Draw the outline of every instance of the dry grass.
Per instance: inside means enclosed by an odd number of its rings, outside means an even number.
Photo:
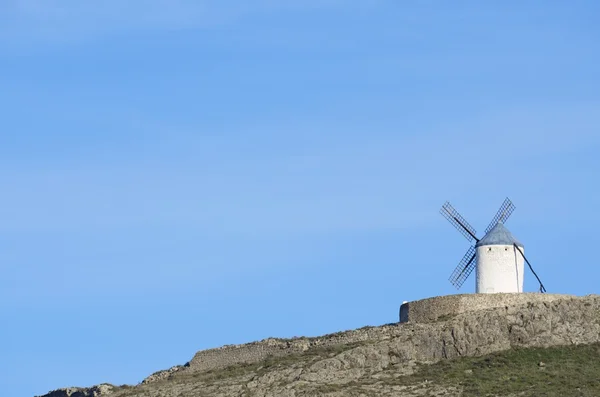
[[[423,365],[412,375],[400,378],[403,383],[412,384],[427,381],[442,385],[459,387],[464,390],[464,396],[494,396],[516,394],[520,396],[543,397],[569,397],[573,396],[596,397],[600,396],[600,344],[565,347],[519,349],[475,358],[471,357],[439,362],[432,365]]]

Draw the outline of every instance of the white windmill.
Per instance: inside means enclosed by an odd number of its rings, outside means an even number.
[[[461,287],[476,266],[476,293],[518,293],[523,292],[524,263],[526,262],[540,284],[540,292],[546,291],[539,278],[524,255],[524,246],[510,232],[503,224],[512,213],[515,207],[507,197],[485,231],[485,235],[482,239],[478,239],[474,228],[446,201],[439,212],[471,242],[475,241],[475,245],[469,248],[463,258],[450,276],[449,280],[457,289]]]

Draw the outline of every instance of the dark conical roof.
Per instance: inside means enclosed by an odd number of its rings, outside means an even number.
[[[516,244],[520,247],[524,247],[522,243],[520,243],[502,223],[497,223],[476,245],[476,247],[482,246],[493,245],[511,245]]]

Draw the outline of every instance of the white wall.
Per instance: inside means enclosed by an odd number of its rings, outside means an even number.
[[[524,258],[513,245],[490,245],[477,247],[476,293],[506,293],[523,292]],[[523,252],[524,248],[520,247]]]

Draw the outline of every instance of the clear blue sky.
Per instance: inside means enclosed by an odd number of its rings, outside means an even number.
[[[400,302],[456,292],[446,279],[470,245],[437,212],[445,200],[450,200],[481,233],[506,195],[518,206],[507,226],[525,244],[526,252],[551,293],[599,293],[598,228],[600,217],[600,5],[595,1],[303,1],[65,0],[0,0],[0,396],[27,397],[60,387],[112,383],[137,383],[154,371],[187,362],[197,350],[270,337],[313,335],[396,321]],[[538,288],[527,272],[526,290]],[[474,292],[472,277],[462,291]]]

